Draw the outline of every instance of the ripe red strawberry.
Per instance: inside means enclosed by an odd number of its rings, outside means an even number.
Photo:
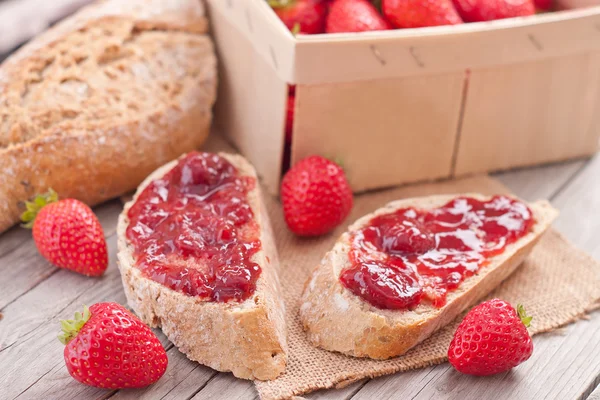
[[[269,6],[270,4],[274,11],[282,21],[293,33],[314,34],[324,33],[327,11],[327,6],[325,1],[321,0],[268,0]]]
[[[533,0],[453,0],[456,9],[465,22],[472,22],[487,21],[522,16],[526,16],[535,14],[535,8]]]
[[[467,374],[479,376],[486,376],[510,370],[530,358],[533,351],[533,344],[527,329],[532,318],[527,316],[523,307],[519,305],[516,311],[509,303],[499,299],[494,299],[485,302],[473,308],[465,317],[457,329],[448,351],[449,362],[460,372]]]
[[[62,331],[58,338],[65,345],[64,356],[67,369],[71,376],[79,382],[95,387],[113,389],[145,387],[157,381],[166,371],[168,360],[165,350],[155,334],[139,319],[119,304],[115,303],[97,303],[88,308],[84,306],[84,314],[77,312],[74,320],[61,320]]]
[[[374,31],[391,29],[391,25],[381,16],[373,4],[366,0],[334,0],[330,6],[329,13],[326,24],[326,33],[352,32]]]
[[[553,7],[553,1],[551,0],[534,0],[534,4],[536,8],[537,11],[542,12],[550,11]]]
[[[108,266],[108,259],[107,246],[102,228],[97,218],[88,206],[75,199],[64,199],[59,201],[56,193],[52,189],[46,194],[37,196],[34,201],[26,203],[27,210],[21,216],[26,228],[33,228],[32,235],[37,248],[41,255],[54,265],[88,276],[101,276]]]
[[[329,232],[341,223],[351,211],[353,203],[353,195],[342,168],[335,163],[320,156],[311,156],[304,159],[291,168],[283,178],[281,189],[281,197],[286,222],[291,231],[302,236],[315,236],[324,234]]]
[[[384,16],[397,28],[414,28],[430,26],[449,25],[460,24],[463,22],[461,18],[458,14],[451,0],[382,0],[382,8]]]

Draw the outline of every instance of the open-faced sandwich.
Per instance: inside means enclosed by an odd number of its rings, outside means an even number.
[[[286,367],[286,335],[284,321],[284,308],[280,295],[277,275],[278,259],[271,230],[254,169],[244,158],[235,155],[192,152],[158,169],[142,183],[132,201],[126,205],[118,223],[118,259],[124,287],[129,304],[143,321],[153,327],[160,327],[170,340],[191,359],[221,371],[231,371],[239,378],[266,380],[276,378]]]
[[[326,254],[308,282],[301,303],[300,316],[311,343],[322,348],[353,356],[383,359],[401,355],[453,320],[464,310],[493,289],[518,267],[558,213],[545,200],[529,204],[509,196],[488,197],[476,194],[444,195],[395,201],[355,222],[338,240],[331,251]]]

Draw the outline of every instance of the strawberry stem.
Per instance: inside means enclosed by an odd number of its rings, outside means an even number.
[[[301,29],[301,26],[299,22],[296,22],[293,26],[291,30],[292,35],[296,36],[296,35],[300,33]]]
[[[335,156],[327,155],[323,157],[336,164],[345,172],[344,163],[342,158],[338,156]]]
[[[47,193],[41,194],[36,196],[33,201],[29,201],[25,202],[26,210],[22,213],[21,218],[22,222],[23,222],[22,226],[26,228],[32,228],[35,218],[39,212],[45,205],[58,201],[58,194],[54,190],[50,188]]]
[[[60,320],[62,331],[58,336],[60,342],[65,345],[74,338],[75,338],[81,329],[89,319],[91,317],[91,313],[88,307],[85,304],[83,313],[77,312],[75,314],[75,318],[67,320]]]
[[[268,5],[272,7],[273,8],[283,8],[289,6],[291,3],[292,5],[292,0],[267,0]]]
[[[517,312],[519,317],[523,323],[526,327],[529,327],[533,317],[527,315],[526,311],[523,305],[519,304],[517,307]]]
[[[381,13],[382,11],[382,0],[372,0],[372,3],[377,10]]]

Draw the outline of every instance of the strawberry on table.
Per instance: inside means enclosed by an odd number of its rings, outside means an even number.
[[[453,0],[457,10],[465,22],[475,22],[486,21],[531,15],[535,14],[535,6],[533,0]]]
[[[327,18],[326,29],[326,33],[353,32],[387,30],[392,28],[390,24],[381,16],[373,4],[366,0],[333,0],[330,6],[329,13]]]
[[[25,227],[32,228],[33,239],[40,254],[54,265],[88,276],[101,276],[108,266],[108,259],[107,246],[102,228],[97,218],[88,206],[75,199],[66,199],[58,200],[58,195],[51,188],[48,193],[38,196],[31,202],[26,203],[27,210],[21,216]]]
[[[329,232],[339,225],[349,214],[353,205],[353,195],[343,170],[339,165],[321,156],[311,156],[302,160],[291,168],[282,179],[281,194],[285,220],[291,231],[302,236],[318,236]]]
[[[523,307],[519,305],[516,311],[508,302],[498,299],[494,299],[485,302],[473,308],[465,317],[457,329],[448,351],[448,359],[455,369],[462,373],[479,376],[486,376],[510,370],[530,358],[533,351],[533,344],[527,329],[532,318],[527,316]]]
[[[324,33],[327,13],[327,1],[321,0],[267,0],[270,5],[281,20],[294,34],[298,33],[307,34],[315,34]]]
[[[397,28],[415,28],[431,26],[448,25],[461,24],[463,22],[451,0],[382,0],[382,8],[384,16]]]
[[[157,381],[166,371],[168,359],[162,344],[148,326],[118,303],[97,303],[88,308],[84,306],[83,313],[76,312],[74,320],[61,320],[62,332],[58,337],[61,343],[65,344],[64,357],[68,372],[77,381],[95,387],[113,389],[145,387]]]

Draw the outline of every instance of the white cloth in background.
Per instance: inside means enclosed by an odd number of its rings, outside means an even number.
[[[0,54],[7,52],[48,28],[52,24],[75,11],[82,6],[93,0],[6,0],[0,2]]]

